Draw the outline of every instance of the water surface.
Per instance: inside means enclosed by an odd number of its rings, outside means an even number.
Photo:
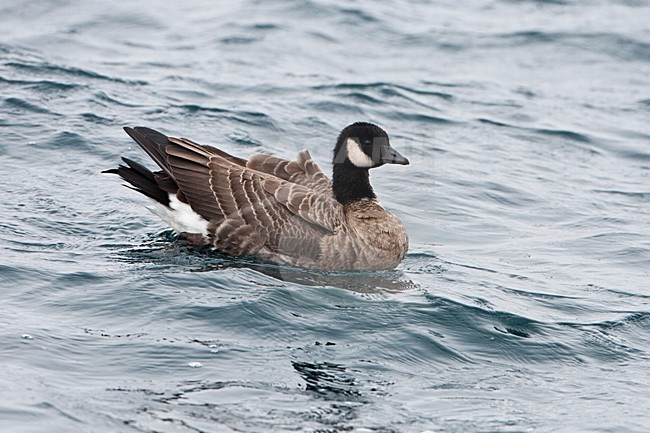
[[[7,432],[260,432],[264,431],[363,432],[646,432],[650,399],[650,188],[650,6],[645,1],[382,1],[187,2],[183,5],[160,1],[116,3],[63,1],[0,3],[0,161],[1,171],[0,268],[0,428]],[[115,166],[122,155],[152,164],[120,128],[126,125],[146,125],[246,156],[260,151],[288,157],[307,147],[327,172],[334,139],[341,127],[358,120],[376,121],[390,132],[393,145],[413,163],[407,167],[386,167],[373,171],[372,182],[383,204],[403,219],[411,239],[410,253],[395,272],[328,274],[273,267],[191,251],[145,209],[146,200],[99,171]]]

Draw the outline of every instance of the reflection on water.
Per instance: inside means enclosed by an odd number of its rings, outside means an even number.
[[[342,395],[346,399],[352,397],[359,397],[361,394],[355,388],[355,381],[353,377],[346,372],[346,368],[341,365],[328,362],[313,363],[293,361],[292,364],[294,368],[306,382],[306,389],[317,393],[323,398],[340,399]]]
[[[116,260],[134,264],[149,263],[177,272],[181,271],[192,272],[207,272],[230,269],[245,268],[251,269],[281,281],[291,282],[299,285],[337,287],[361,293],[396,292],[418,288],[417,284],[407,278],[406,274],[399,270],[367,272],[363,271],[321,271],[263,262],[250,257],[233,257],[222,254],[207,247],[198,249],[169,230],[165,230],[157,235],[153,236],[137,247],[117,251],[112,255]]]

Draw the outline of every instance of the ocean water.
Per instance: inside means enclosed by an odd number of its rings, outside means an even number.
[[[646,432],[650,424],[650,4],[644,0],[374,1],[310,0],[214,2],[34,0],[0,4],[0,432]],[[402,219],[411,237],[410,253],[394,272],[328,273],[269,266],[189,249],[145,208],[146,199],[101,173],[126,156],[154,166],[121,127],[143,125],[217,146],[242,157],[262,152],[288,157],[307,147],[327,172],[335,136],[342,127],[357,120],[376,121],[388,130],[394,147],[411,160],[411,166],[374,169],[371,180],[383,204]]]

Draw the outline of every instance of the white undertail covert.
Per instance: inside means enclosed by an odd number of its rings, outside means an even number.
[[[173,229],[178,233],[197,233],[207,237],[208,233],[208,222],[192,209],[190,205],[182,202],[177,198],[175,194],[169,194],[169,207],[154,200],[154,207],[148,207],[150,211],[158,216]]]

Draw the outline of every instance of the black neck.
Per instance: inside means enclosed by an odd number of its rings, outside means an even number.
[[[344,205],[365,198],[377,198],[369,182],[369,172],[367,168],[362,168],[356,167],[346,162],[347,163],[335,163],[333,166],[333,191],[337,201]]]

